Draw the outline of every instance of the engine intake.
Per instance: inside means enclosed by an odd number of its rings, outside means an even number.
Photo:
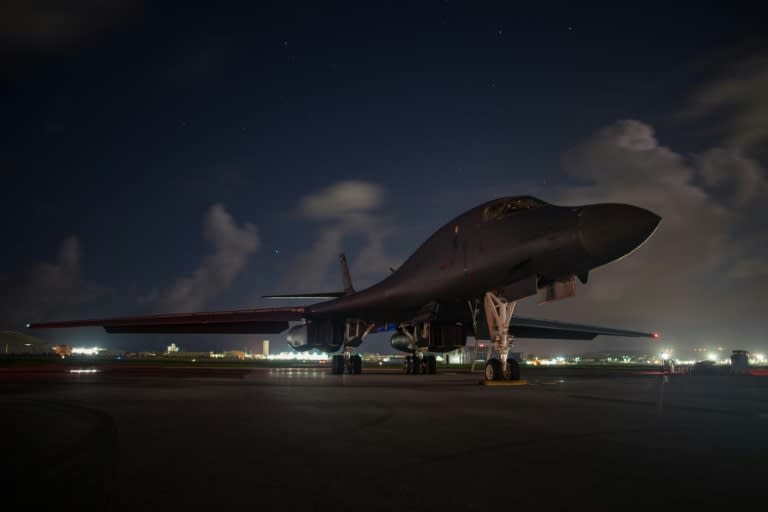
[[[287,336],[287,341],[291,348],[297,351],[302,352],[309,351],[315,349],[327,352],[335,352],[340,348],[343,342],[344,334],[344,327],[343,323],[327,321],[321,321],[317,322],[311,321],[309,323],[297,325],[289,329]]]

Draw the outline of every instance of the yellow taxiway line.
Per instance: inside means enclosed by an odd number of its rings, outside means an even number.
[[[483,379],[479,381],[480,385],[493,387],[514,386],[526,385],[528,384],[527,380],[519,380],[515,381],[507,380],[491,381]]]

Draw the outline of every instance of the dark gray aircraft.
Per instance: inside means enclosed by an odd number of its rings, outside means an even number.
[[[603,335],[657,338],[657,334],[557,322],[512,316],[516,301],[546,289],[546,302],[574,295],[576,277],[586,285],[589,270],[628,255],[653,234],[661,219],[655,213],[626,204],[598,204],[574,207],[558,207],[529,196],[498,198],[465,212],[436,231],[392,274],[377,284],[358,292],[353,289],[345,258],[341,256],[344,290],[339,292],[270,296],[276,298],[331,299],[306,306],[43,323],[27,325],[32,328],[101,326],[111,333],[279,333],[289,328],[289,321],[301,321],[287,332],[288,343],[297,351],[316,349],[341,353],[332,357],[332,373],[361,373],[361,357],[352,353],[369,333],[392,329],[391,345],[407,353],[405,371],[414,374],[436,372],[435,353],[450,351],[466,345],[467,336],[490,340],[493,351],[486,363],[485,376],[488,380],[519,379],[518,361],[507,357],[514,337],[529,338],[587,340]]]

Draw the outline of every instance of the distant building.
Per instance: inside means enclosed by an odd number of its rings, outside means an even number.
[[[180,347],[176,346],[176,344],[175,343],[171,343],[167,348],[167,353],[170,354],[175,353],[180,351]]]
[[[246,355],[245,351],[233,350],[229,351],[225,351],[223,354],[224,358],[233,359],[244,360]]]
[[[268,357],[269,355],[269,341],[268,339],[264,339],[262,343],[262,353],[263,357]]]
[[[62,357],[69,356],[71,356],[72,352],[72,345],[60,344],[55,346],[54,345],[53,351],[58,355]]]

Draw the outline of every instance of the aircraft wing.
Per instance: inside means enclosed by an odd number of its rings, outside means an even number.
[[[659,338],[658,333],[650,333],[593,326],[560,322],[515,316],[513,315],[508,332],[515,337],[528,338],[560,339],[581,340],[590,340],[600,335],[631,337],[642,337]]]
[[[275,308],[209,312],[171,314],[148,316],[54,322],[29,324],[27,328],[62,328],[100,326],[110,333],[210,333],[243,334],[247,333],[270,334],[279,333],[289,328],[288,322],[302,320],[304,316],[304,307],[287,307],[285,308]]]

